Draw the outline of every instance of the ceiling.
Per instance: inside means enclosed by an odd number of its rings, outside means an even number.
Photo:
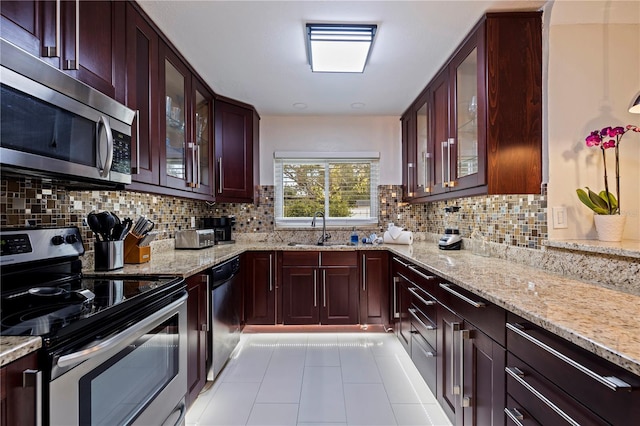
[[[512,10],[539,10],[545,2],[524,0],[422,1],[234,1],[138,0],[141,6],[207,83],[216,93],[254,105],[260,115],[401,115],[485,11]],[[378,30],[367,68],[360,74],[312,73],[307,62],[304,25],[308,23],[376,23]]]

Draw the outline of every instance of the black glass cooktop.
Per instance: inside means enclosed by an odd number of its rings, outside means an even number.
[[[131,310],[137,307],[151,302],[174,290],[173,287],[182,280],[176,277],[134,276],[112,277],[88,277],[74,279],[68,282],[33,287],[2,295],[0,310],[0,334],[16,336],[22,335],[45,336],[54,336],[64,331],[67,327],[87,324],[93,320],[105,318],[127,309]]]

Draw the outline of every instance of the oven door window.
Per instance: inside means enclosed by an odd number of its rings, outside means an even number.
[[[79,403],[80,413],[80,424],[103,425],[123,425],[131,423],[178,373],[179,369],[179,348],[178,315],[176,315],[140,338],[135,342],[80,379],[80,399]]]

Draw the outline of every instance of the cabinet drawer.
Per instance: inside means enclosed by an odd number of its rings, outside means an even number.
[[[357,251],[339,251],[335,252],[331,251],[320,251],[320,266],[348,266],[357,267]]]
[[[531,366],[542,375],[607,421],[616,424],[624,424],[631,418],[640,418],[640,378],[625,370],[599,357],[512,314],[509,313],[507,327],[507,347],[509,351]],[[624,384],[630,385],[631,389],[625,388]],[[617,391],[611,388],[618,386]]]
[[[412,327],[411,357],[414,364],[434,395],[438,394],[436,386],[437,382],[437,354],[434,346],[431,345],[423,339],[419,333]]]
[[[306,266],[315,267],[319,265],[319,252],[315,251],[284,251],[282,257],[282,266]]]
[[[507,395],[506,402],[505,413],[505,417],[507,426],[539,426],[540,424],[518,403],[509,395]]]
[[[504,322],[506,318],[506,312],[501,308],[470,292],[454,284],[446,282],[442,282],[438,284],[438,291],[436,296],[439,302],[450,310],[462,317],[467,321],[471,323],[498,343],[503,346],[505,345],[505,335]]]
[[[513,399],[519,402],[526,411],[531,414],[536,421],[544,425],[604,425],[609,424],[590,411],[535,370],[512,354],[508,353],[506,366],[507,392]],[[629,424],[624,422],[616,424]],[[627,421],[632,418],[628,416]]]

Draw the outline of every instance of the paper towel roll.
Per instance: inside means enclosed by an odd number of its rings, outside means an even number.
[[[409,245],[413,243],[413,233],[410,231],[403,231],[398,234],[396,238],[393,238],[391,234],[386,230],[383,237],[384,243],[391,244],[396,244]]]

